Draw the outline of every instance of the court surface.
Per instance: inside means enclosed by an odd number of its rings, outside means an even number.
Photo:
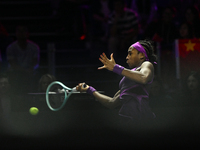
[[[164,148],[171,147],[177,147],[196,146],[199,141],[199,113],[197,113],[200,108],[174,108],[158,109],[156,113],[160,113],[158,122],[147,127],[137,127],[130,129],[126,129],[126,125],[121,127],[118,114],[118,109],[111,110],[104,107],[90,95],[82,93],[84,94],[73,94],[62,110],[55,112],[50,110],[47,106],[42,94],[32,95],[25,95],[24,97],[20,97],[21,99],[20,107],[16,107],[16,102],[9,113],[1,113],[1,147],[4,149],[14,148],[19,149],[51,148],[60,149],[65,148],[74,149],[93,148],[97,149],[110,148],[143,148],[160,147]],[[30,115],[28,109],[32,106],[38,107],[40,111],[37,116]],[[186,116],[183,114],[186,112],[192,112],[196,114],[196,117]],[[25,103],[28,98],[29,102]]]

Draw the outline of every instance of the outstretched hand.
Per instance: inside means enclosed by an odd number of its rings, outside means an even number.
[[[105,54],[104,52],[102,55],[101,54],[99,59],[104,65],[104,66],[97,68],[100,69],[106,69],[110,71],[113,71],[113,69],[116,63],[113,57],[113,52],[110,56],[110,58],[109,60]]]

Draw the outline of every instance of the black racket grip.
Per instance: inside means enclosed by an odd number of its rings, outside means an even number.
[[[84,88],[88,87],[87,86],[85,83],[81,86]]]

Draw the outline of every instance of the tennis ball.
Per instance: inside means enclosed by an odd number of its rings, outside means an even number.
[[[30,114],[33,115],[37,115],[39,113],[39,109],[35,107],[31,107],[29,110]]]

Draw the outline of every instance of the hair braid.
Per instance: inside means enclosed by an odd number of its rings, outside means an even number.
[[[153,41],[145,39],[146,40],[142,40],[138,41],[143,47],[144,48],[146,52],[150,62],[153,63],[157,61],[157,57],[154,53],[154,50]]]

